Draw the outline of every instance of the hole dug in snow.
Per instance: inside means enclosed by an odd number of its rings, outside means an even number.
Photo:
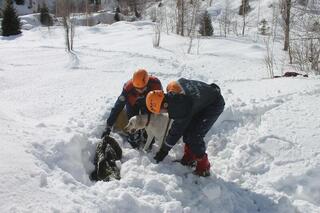
[[[56,165],[63,170],[68,173],[76,180],[82,183],[87,185],[91,183],[88,174],[94,169],[93,160],[94,155],[95,151],[95,144],[89,140],[87,136],[78,134],[73,136],[69,142],[61,142],[55,145],[53,149],[54,156],[51,163]]]

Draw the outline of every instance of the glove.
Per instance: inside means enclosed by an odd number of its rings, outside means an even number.
[[[170,148],[164,144],[161,148],[157,153],[154,158],[158,164],[160,162],[168,155],[168,153],[170,150]]]
[[[102,139],[107,136],[109,136],[111,131],[111,127],[107,125],[104,131],[101,136],[101,140]]]

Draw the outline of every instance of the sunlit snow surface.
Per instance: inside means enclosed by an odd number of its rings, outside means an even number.
[[[200,212],[283,212],[320,212],[320,112],[320,82],[317,76],[269,79],[263,60],[266,52],[264,43],[232,38],[200,39],[198,55],[196,40],[191,54],[186,54],[189,40],[173,34],[162,34],[160,48],[152,48],[153,25],[149,22],[130,23],[121,22],[116,24],[76,28],[73,55],[65,52],[63,28],[59,27],[43,28],[37,27],[13,37],[0,37],[0,206],[1,212],[181,212],[189,213]],[[112,134],[123,148],[124,155],[121,164],[121,181],[91,183],[87,175],[93,170],[93,154],[108,115],[124,83],[131,77],[134,70],[141,66],[160,79],[164,86],[170,81],[182,77],[218,83],[226,100],[225,111],[206,137],[212,176],[208,178],[200,178],[191,174],[192,170],[171,161],[182,157],[182,144],[177,144],[163,162],[156,164],[153,159],[157,147],[147,154],[132,149],[119,134]],[[281,44],[276,44],[276,56],[282,58]],[[280,67],[277,74],[282,74]]]

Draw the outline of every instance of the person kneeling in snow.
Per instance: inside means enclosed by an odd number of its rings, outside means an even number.
[[[184,155],[180,161],[182,165],[193,166],[196,164],[195,174],[201,176],[210,176],[210,165],[206,151],[206,146],[204,140],[205,136],[223,111],[225,103],[223,98],[220,92],[220,88],[215,84],[207,84],[203,82],[181,78],[179,80],[170,82],[167,87],[167,91],[166,95],[162,90],[157,90],[149,92],[146,98],[146,103],[148,110],[154,113],[168,112],[169,118],[174,119],[165,142],[157,153],[154,159],[158,162],[162,161],[167,155],[171,148],[176,144],[180,137],[183,137],[184,147]]]
[[[120,179],[120,169],[117,167],[116,162],[117,160],[121,160],[122,156],[122,150],[118,143],[117,143],[115,139],[109,136],[105,136],[104,139],[97,144],[94,161],[95,168],[93,172],[91,173],[90,178],[93,181],[109,181],[112,179]]]
[[[145,105],[145,98],[149,91],[156,90],[162,90],[162,86],[160,80],[154,76],[150,76],[145,69],[138,69],[133,75],[132,79],[126,82],[123,88],[122,92],[115,103],[107,120],[107,124],[105,130],[102,135],[101,138],[109,135],[112,127],[115,123],[117,118],[122,110],[126,105],[126,112],[129,119],[134,116],[140,114],[138,113],[144,114],[149,113]],[[139,148],[140,144],[140,139],[142,136],[142,132],[138,131],[135,133],[129,133],[127,139],[130,144],[133,148]]]

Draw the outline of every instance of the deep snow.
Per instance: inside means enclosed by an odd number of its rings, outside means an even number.
[[[61,27],[44,28],[38,27],[13,37],[0,37],[0,137],[1,141],[0,158],[0,208],[2,212],[192,212],[320,212],[320,188],[318,182],[320,175],[320,116],[318,108],[320,101],[320,82],[317,76],[290,78],[268,79],[263,60],[266,52],[263,42],[228,38],[204,39],[200,41],[199,56],[194,46],[192,54],[186,54],[188,40],[175,35],[162,34],[161,47],[156,49],[152,47],[152,23],[146,22],[127,23],[121,22],[115,24],[76,28],[74,54],[67,54],[64,45],[64,34]],[[92,160],[95,147],[114,102],[119,94],[124,82],[130,78],[134,70],[141,67],[146,68],[150,73],[159,77],[164,86],[171,80],[183,77],[218,83],[226,100],[225,111],[207,136],[209,160],[212,164],[212,177],[200,178],[190,174],[190,169],[170,162],[182,156],[182,144],[177,144],[163,163],[155,164],[153,158],[156,148],[148,154],[134,150],[117,134],[113,134],[123,148],[124,156],[121,165],[121,181],[91,183],[87,175],[93,170]],[[280,61],[283,56],[279,43],[276,54]],[[289,69],[279,65],[277,75]]]

